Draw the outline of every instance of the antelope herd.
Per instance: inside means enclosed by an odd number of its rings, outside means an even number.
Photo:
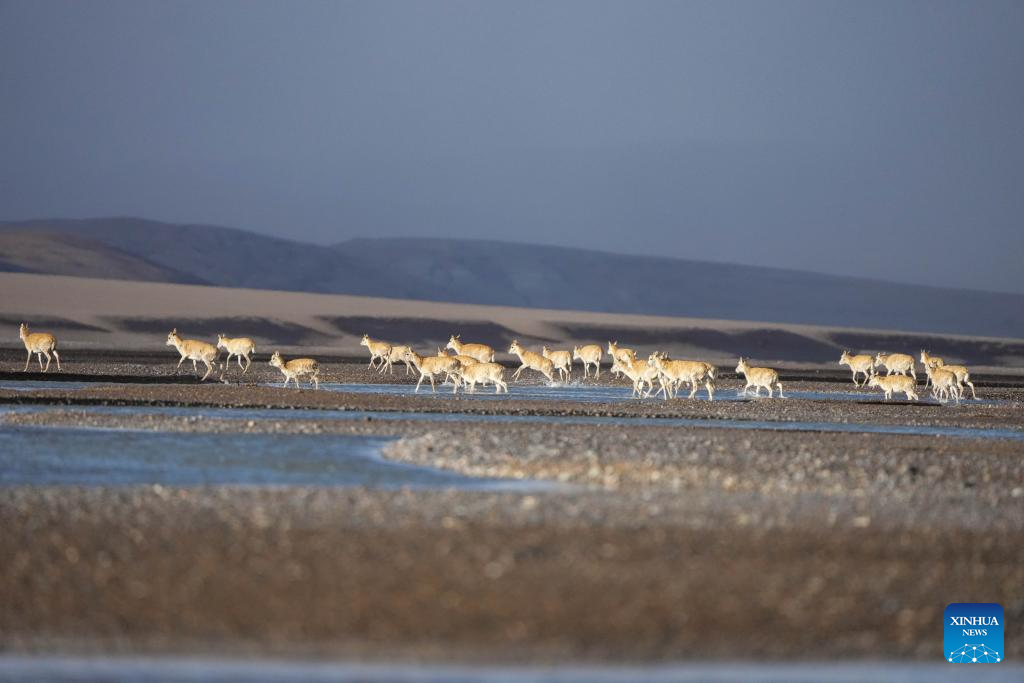
[[[475,392],[476,385],[493,385],[496,393],[508,392],[504,366],[495,362],[496,350],[485,344],[463,342],[459,335],[452,335],[444,348],[438,348],[436,355],[421,355],[408,346],[363,336],[360,345],[366,347],[370,356],[369,368],[393,374],[393,364],[403,362],[407,376],[414,370],[419,373],[416,392],[427,379],[435,393],[438,381],[452,384],[452,392]],[[688,398],[694,399],[703,384],[709,400],[714,399],[717,368],[705,361],[670,359],[666,353],[655,351],[644,361],[634,349],[621,347],[616,340],[607,343],[611,374],[629,381],[637,399],[659,394],[666,400],[678,397],[679,387],[689,385]],[[837,362],[850,368],[854,385],[881,389],[886,400],[902,393],[908,401],[919,401],[915,357],[900,353],[856,354],[844,350]],[[576,346],[570,351],[543,347],[538,354],[514,339],[506,352],[520,360],[510,379],[515,382],[526,369],[538,373],[550,382],[571,382],[573,363],[579,360],[586,380],[593,368],[594,379],[598,379],[605,350],[595,344]],[[205,381],[219,364],[220,350],[228,351],[220,372],[222,380],[233,356],[243,376],[249,370],[256,347],[252,338],[218,335],[216,345],[196,339],[183,339],[174,328],[165,341],[180,353],[177,369],[188,359],[197,373],[199,361],[207,368],[200,381]],[[932,396],[941,402],[962,400],[968,386],[974,399],[978,399],[967,366],[946,363],[944,359],[921,349],[919,359],[926,375],[925,388],[931,387]],[[740,394],[759,396],[763,387],[770,399],[777,389],[779,398],[785,398],[777,370],[753,366],[742,356],[734,370],[746,380]],[[34,353],[42,372],[48,372],[52,358],[61,371],[56,337],[51,333],[30,332],[27,324],[20,325],[20,337],[27,351],[26,372]],[[268,362],[285,376],[284,387],[307,376],[312,387],[319,388],[320,363],[310,358],[285,359],[275,350]]]

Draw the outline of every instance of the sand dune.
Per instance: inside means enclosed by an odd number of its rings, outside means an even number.
[[[980,366],[1024,367],[1024,340],[976,337],[924,335],[918,333],[725,320],[582,312],[245,289],[0,272],[0,338],[4,346],[18,347],[17,326],[23,320],[58,333],[63,347],[116,347],[161,350],[167,331],[174,326],[187,335],[212,339],[218,332],[252,335],[263,347],[302,348],[338,354],[363,354],[358,342],[363,333],[428,348],[446,343],[450,333],[461,333],[465,339],[489,343],[504,350],[513,337],[530,344],[546,343],[558,346],[615,339],[643,350],[661,348],[678,357],[699,356],[721,362],[742,354],[759,359],[812,364],[833,364],[842,348],[915,351],[923,346],[950,358]]]

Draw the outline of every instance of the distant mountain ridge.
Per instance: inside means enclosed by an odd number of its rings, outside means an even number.
[[[666,258],[622,255],[590,250],[474,240],[412,238],[356,239],[329,246],[307,244],[226,227],[170,224],[132,218],[0,222],[0,270],[161,281],[481,304],[810,324],[1024,338],[1024,295],[929,287],[781,269]]]

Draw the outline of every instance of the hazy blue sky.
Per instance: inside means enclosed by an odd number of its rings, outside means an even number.
[[[483,237],[818,270],[928,283],[1024,292],[1024,1],[825,2],[523,2],[60,2],[0,2],[0,218],[134,215],[173,221],[217,223],[322,243],[358,236]]]

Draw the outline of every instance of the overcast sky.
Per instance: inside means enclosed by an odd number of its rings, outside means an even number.
[[[898,2],[596,2],[144,2],[0,1],[0,219],[132,215],[171,221],[224,224],[302,240],[332,242],[355,236],[481,237],[797,268],[925,283],[1024,292],[1024,1]]]

